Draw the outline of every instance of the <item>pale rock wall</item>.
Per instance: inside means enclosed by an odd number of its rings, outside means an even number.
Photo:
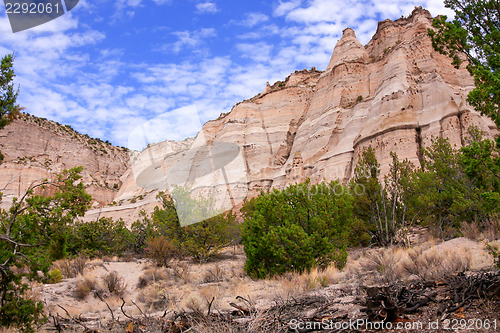
[[[7,162],[1,165],[0,181],[7,185],[10,195],[17,193],[33,180],[64,167],[83,164],[86,168],[85,181],[91,184],[94,177],[98,183],[121,184],[118,192],[111,191],[103,185],[90,188],[101,203],[113,203],[87,213],[87,219],[94,219],[100,216],[122,218],[129,223],[138,219],[140,210],[151,211],[158,202],[156,196],[159,191],[164,191],[172,180],[168,171],[172,166],[181,165],[180,174],[196,176],[196,167],[203,165],[205,156],[195,149],[215,143],[231,143],[240,147],[238,158],[243,163],[227,169],[227,177],[245,178],[244,184],[230,184],[233,198],[239,202],[264,190],[284,187],[310,178],[312,182],[336,180],[347,181],[353,176],[354,168],[363,149],[370,146],[374,148],[381,167],[381,177],[389,171],[392,150],[402,159],[408,159],[418,167],[420,160],[420,149],[429,145],[433,137],[445,137],[458,147],[462,145],[468,129],[473,124],[492,138],[498,135],[499,131],[491,120],[475,112],[466,102],[467,93],[474,87],[473,79],[465,68],[455,69],[448,58],[434,51],[426,29],[431,27],[432,16],[425,10],[418,8],[407,18],[380,22],[376,34],[366,46],[361,45],[352,29],[346,29],[336,46],[326,70],[320,73],[317,69],[297,71],[281,82],[266,86],[262,93],[238,104],[228,113],[206,123],[196,138],[178,142],[167,141],[150,146],[142,152],[132,152],[130,162],[129,156],[117,148],[105,157],[67,137],[48,130],[17,122],[0,132],[0,149],[8,156]],[[200,175],[192,179],[190,185],[198,188],[201,195],[208,195],[211,181],[222,178],[220,171],[210,175]],[[14,161],[18,156],[35,156],[38,164],[47,156],[58,165],[54,170],[40,166],[33,162],[26,166]],[[223,183],[214,192],[224,192],[227,186]],[[191,163],[182,164],[191,153]]]
[[[18,119],[0,131],[0,150],[4,156],[4,160],[0,167],[0,190],[3,194],[2,207],[9,207],[13,197],[21,197],[30,185],[45,178],[53,179],[61,170],[83,165],[82,180],[88,186],[87,191],[94,197],[94,206],[102,206],[111,202],[122,184],[120,178],[129,167],[127,151],[77,133],[67,126],[60,125],[51,121],[27,115],[21,115]]]

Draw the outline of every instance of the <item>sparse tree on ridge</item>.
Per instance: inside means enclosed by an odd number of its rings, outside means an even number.
[[[16,118],[19,113],[22,109],[19,105],[16,104],[17,100],[18,92],[19,91],[14,88],[13,79],[15,75],[14,73],[13,66],[14,57],[11,53],[2,58],[1,62],[0,75],[0,129],[1,129],[10,123],[14,119]]]

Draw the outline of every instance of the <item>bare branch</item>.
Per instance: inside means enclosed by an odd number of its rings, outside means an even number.
[[[125,303],[126,303],[123,297],[121,297],[122,302],[123,302],[120,308],[121,308],[121,310],[125,317],[126,317],[134,321],[138,320],[134,318],[133,317],[126,314],[123,307],[124,307]]]
[[[12,239],[7,235],[1,235],[0,233],[0,240],[2,240],[10,243],[16,246],[21,247],[38,247],[44,244],[28,244],[20,243]]]

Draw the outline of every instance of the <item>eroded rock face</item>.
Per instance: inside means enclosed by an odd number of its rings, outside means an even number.
[[[491,119],[479,115],[466,102],[466,96],[473,87],[473,79],[465,68],[455,69],[448,58],[434,51],[427,31],[431,26],[432,17],[428,11],[417,7],[410,17],[393,21],[388,20],[381,22],[375,35],[366,47],[361,45],[352,29],[346,29],[335,47],[330,61],[325,72],[309,71],[296,72],[285,81],[266,88],[263,93],[238,105],[222,119],[205,124],[203,131],[212,134],[212,140],[227,140],[240,143],[245,147],[244,154],[248,169],[250,195],[255,195],[259,189],[280,188],[309,178],[314,182],[351,179],[360,151],[369,146],[375,149],[384,176],[391,162],[390,152],[395,151],[401,159],[407,158],[416,165],[420,164],[419,149],[430,144],[432,137],[445,137],[458,147],[462,145],[469,126],[474,125],[492,137],[499,133]]]
[[[255,196],[261,189],[280,188],[310,178],[312,182],[350,179],[362,149],[370,146],[375,149],[383,176],[388,170],[391,162],[390,151],[396,152],[401,160],[407,158],[418,167],[420,148],[430,144],[432,137],[444,137],[459,148],[463,143],[469,126],[474,125],[491,137],[498,135],[499,131],[491,120],[475,112],[466,102],[466,96],[473,87],[473,79],[465,68],[455,69],[448,58],[434,51],[427,30],[431,25],[432,15],[421,8],[417,8],[408,18],[380,22],[376,34],[366,46],[361,45],[352,29],[346,29],[335,47],[329,64],[323,73],[315,69],[298,71],[290,75],[285,81],[266,86],[262,93],[237,105],[228,113],[206,123],[197,138],[178,142],[168,141],[151,146],[141,153],[134,154],[129,166],[128,156],[115,147],[106,156],[67,139],[61,140],[46,130],[38,129],[27,136],[21,133],[32,132],[25,126],[33,126],[18,121],[1,132],[0,145],[9,162],[2,164],[1,186],[9,181],[8,190],[15,194],[33,179],[53,170],[30,163],[26,166],[17,160],[20,156],[35,156],[38,164],[47,156],[59,168],[83,164],[86,168],[85,182],[90,183],[97,177],[97,184],[120,184],[119,191],[115,192],[102,186],[94,186],[91,191],[100,203],[114,202],[109,206],[91,211],[86,217],[109,216],[134,221],[142,208],[149,212],[157,203],[156,195],[169,182],[167,169],[181,162],[190,149],[217,142],[234,143],[240,147],[244,167],[233,172],[245,175],[245,192],[236,186],[231,194],[240,201],[248,196]],[[198,184],[201,188],[210,180],[206,177],[193,179],[194,187]],[[194,155],[193,165],[186,163],[186,172],[203,162]],[[215,190],[224,192],[225,184]],[[20,180],[14,179],[20,172],[23,176]]]
[[[1,206],[5,208],[10,206],[13,198],[22,196],[30,185],[45,178],[50,179],[63,170],[78,166],[83,166],[82,179],[87,188],[87,192],[94,197],[94,206],[104,206],[112,201],[122,184],[120,178],[129,167],[129,161],[128,154],[126,149],[116,147],[73,131],[69,126],[64,126],[51,121],[27,115],[21,115],[20,118],[0,131],[0,150],[4,156],[4,160],[0,167],[0,190],[3,194]]]

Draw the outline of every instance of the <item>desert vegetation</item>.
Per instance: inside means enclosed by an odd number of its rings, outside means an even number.
[[[381,322],[411,322],[447,318],[500,320],[500,143],[484,138],[484,133],[471,125],[462,148],[456,148],[445,138],[433,138],[431,144],[420,151],[420,166],[401,159],[393,151],[389,172],[382,177],[374,148],[368,147],[361,152],[351,181],[313,184],[310,180],[278,190],[265,191],[246,201],[240,211],[214,212],[210,198],[192,197],[187,189],[179,187],[171,194],[159,193],[157,207],[128,227],[124,221],[102,218],[86,223],[79,220],[90,207],[91,198],[81,181],[81,167],[64,170],[54,179],[45,179],[31,184],[23,195],[14,199],[9,210],[0,210],[0,326],[15,332],[104,330],[126,332],[262,332],[293,331],[292,322],[320,322],[324,320],[368,319]],[[475,78],[477,87],[468,98],[472,105],[498,123],[498,21],[476,19],[498,10],[494,2],[444,1],[458,13],[453,23],[438,17],[430,34],[437,50],[450,56],[457,67],[463,62],[460,54],[466,54],[470,71]],[[16,103],[17,93],[13,85],[12,56],[5,56],[1,63],[0,129],[12,121],[21,109]],[[176,206],[173,196],[185,203],[182,207]],[[181,220],[200,222],[182,226]]]
[[[266,192],[246,202],[242,209],[242,225],[231,212],[220,214],[197,224],[182,226],[171,196],[161,193],[158,198],[162,204],[128,228],[120,221],[104,218],[88,223],[79,222],[73,218],[82,215],[88,207],[90,198],[78,182],[80,169],[66,171],[56,180],[34,185],[2,218],[6,227],[11,222],[11,229],[3,229],[2,253],[10,267],[4,267],[10,280],[4,279],[4,325],[27,331],[64,323],[83,328],[88,325],[77,318],[83,313],[67,304],[77,302],[106,316],[109,327],[125,327],[128,322],[140,323],[147,318],[157,318],[149,324],[161,325],[161,318],[182,308],[188,327],[233,327],[228,317],[212,318],[214,310],[247,318],[248,324],[267,315],[263,309],[289,308],[293,299],[297,301],[296,308],[313,293],[323,293],[322,298],[314,299],[319,305],[347,295],[365,295],[364,288],[444,281],[454,276],[494,269],[498,262],[500,227],[498,220],[498,149],[492,141],[484,140],[477,129],[471,128],[467,146],[457,150],[445,139],[436,139],[422,152],[423,166],[418,168],[392,154],[393,160],[388,174],[382,180],[373,149],[367,148],[361,154],[352,181],[346,185],[336,182],[313,184],[308,182]],[[63,301],[52,301],[47,308],[30,290],[37,290],[36,283],[44,283],[45,294],[61,285],[69,286]],[[347,312],[379,302],[374,299],[367,303],[355,302],[344,308]],[[52,186],[57,190],[53,196],[35,194],[36,189],[46,190]],[[193,204],[208,205],[208,200],[184,197]],[[26,237],[21,228],[37,230],[36,237]],[[494,276],[480,275],[494,286]],[[172,325],[181,325],[178,317],[169,319]],[[280,319],[279,325],[286,326],[286,316]],[[460,283],[486,283],[476,281],[460,280]],[[429,306],[426,301],[411,306]],[[497,295],[481,289],[483,295]],[[102,319],[88,319],[102,325]],[[406,301],[398,298],[400,308]]]

